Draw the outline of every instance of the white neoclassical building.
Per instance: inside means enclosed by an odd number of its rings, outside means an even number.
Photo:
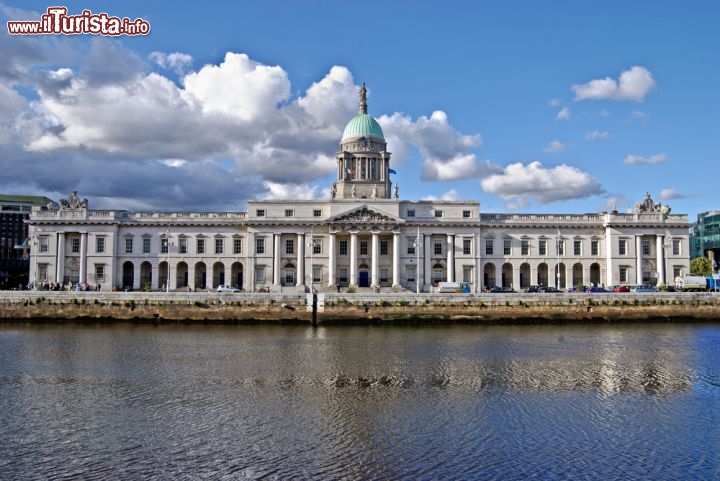
[[[337,155],[337,175],[327,200],[248,201],[248,212],[144,212],[93,210],[74,192],[56,208],[33,208],[28,229],[35,249],[30,264],[30,279],[48,282],[100,284],[103,288],[210,289],[227,283],[248,291],[264,290],[290,292],[311,289],[334,289],[336,285],[429,291],[440,281],[469,283],[472,293],[494,285],[522,289],[532,285],[547,285],[565,289],[577,285],[658,284],[671,283],[675,276],[689,271],[689,226],[687,215],[670,214],[670,209],[654,202],[648,193],[632,213],[605,212],[594,214],[481,214],[479,201],[402,201],[397,185],[391,182],[390,154],[380,125],[367,112],[365,86],[360,89],[359,113],[346,125]]]

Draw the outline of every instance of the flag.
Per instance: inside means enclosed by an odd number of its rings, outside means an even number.
[[[351,173],[349,168],[345,167],[345,172],[346,174],[350,174]]]
[[[396,174],[398,173],[394,170],[390,168],[389,167],[388,172],[391,174]]]

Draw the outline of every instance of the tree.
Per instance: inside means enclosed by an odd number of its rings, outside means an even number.
[[[690,264],[690,268],[691,274],[695,275],[708,276],[712,275],[712,264],[709,258],[705,257],[698,257],[691,260]]]

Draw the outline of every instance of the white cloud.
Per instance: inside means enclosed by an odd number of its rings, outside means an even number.
[[[570,110],[568,107],[564,107],[557,113],[556,118],[558,120],[566,120],[570,118],[571,114]]]
[[[316,187],[309,186],[304,184],[283,183],[269,182],[264,182],[264,185],[267,190],[267,193],[264,198],[270,200],[293,199],[315,199],[317,196],[316,191]]]
[[[566,145],[557,140],[553,140],[544,148],[544,152],[549,153],[553,153],[558,152],[564,150],[565,146]]]
[[[153,62],[162,68],[172,70],[178,74],[182,74],[186,72],[192,62],[192,56],[180,52],[166,53],[158,51],[155,51],[150,54],[148,58]]]
[[[405,162],[411,146],[417,147],[423,156],[422,179],[430,181],[439,180],[452,180],[471,177],[479,177],[496,169],[487,162],[478,164],[475,154],[469,153],[469,149],[482,145],[482,138],[479,134],[471,135],[464,135],[458,132],[450,125],[447,115],[441,111],[434,111],[430,117],[422,116],[415,121],[405,114],[396,113],[390,116],[383,115],[378,120],[382,127],[388,142],[388,148],[393,154],[393,164],[397,165]]]
[[[648,157],[644,157],[636,155],[629,155],[624,159],[624,163],[629,165],[642,164],[656,164],[663,163],[667,161],[667,154],[661,153]]]
[[[422,200],[433,201],[439,201],[437,200],[446,201],[455,201],[459,200],[459,194],[456,189],[450,189],[444,193],[439,197],[432,195],[423,196]]]
[[[559,99],[555,98],[553,99],[552,99],[547,103],[552,107],[557,107],[561,105],[562,103],[563,102]]]
[[[630,204],[626,197],[622,195],[609,195],[605,200],[600,209],[600,211],[609,212],[615,211],[622,212],[623,207],[630,205]]]
[[[641,102],[645,97],[656,85],[652,73],[647,69],[641,66],[634,66],[620,74],[618,81],[609,77],[602,79],[596,79],[584,84],[575,84],[571,88],[575,93],[575,100],[595,99],[629,100]]]
[[[585,135],[585,140],[593,140],[606,139],[610,136],[609,132],[605,131],[600,131],[597,130],[590,132]]]
[[[685,199],[693,196],[680,193],[677,189],[673,188],[668,188],[666,189],[662,189],[659,194],[659,199],[664,200]]]
[[[481,181],[481,185],[484,191],[497,195],[506,203],[509,208],[514,209],[528,205],[533,200],[543,204],[555,201],[583,198],[602,193],[601,185],[590,175],[576,168],[564,164],[551,168],[544,167],[540,162],[535,161],[525,165],[519,162],[508,165],[503,173],[489,176]]]

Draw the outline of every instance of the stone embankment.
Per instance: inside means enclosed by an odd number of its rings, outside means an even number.
[[[472,323],[481,324],[514,323],[518,324],[596,322],[694,321],[720,321],[720,294],[703,293],[541,294],[427,294],[391,293],[365,294],[333,293],[322,296],[317,315],[317,324],[446,323]],[[272,294],[121,292],[68,292],[20,291],[0,293],[0,322],[94,322],[274,324],[311,324],[312,312],[305,294]]]

